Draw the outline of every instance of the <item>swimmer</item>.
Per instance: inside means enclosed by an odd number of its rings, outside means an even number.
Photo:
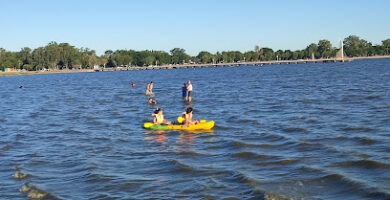
[[[152,97],[150,99],[149,97],[148,103],[152,105],[156,105],[157,103],[156,99],[155,101]]]

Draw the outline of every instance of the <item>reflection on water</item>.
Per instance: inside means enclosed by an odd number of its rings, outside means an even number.
[[[158,131],[150,131],[144,132],[146,133],[144,134],[149,136],[145,136],[145,140],[153,140],[158,143],[162,145],[167,145],[166,139],[167,141],[168,137],[165,135],[165,131],[161,130],[156,130]]]
[[[390,199],[390,135],[390,80],[390,59],[358,60],[349,63],[307,64],[268,66],[230,67],[86,73],[58,74],[26,76],[0,77],[2,88],[0,95],[3,101],[0,105],[0,199],[24,199],[44,196],[49,199],[268,199],[280,199],[284,197],[298,199]],[[194,107],[194,119],[215,120],[215,129],[206,131],[185,131],[179,130],[149,131],[142,128],[143,123],[152,120],[151,113],[158,107],[163,108],[165,118],[173,122],[189,106]],[[189,78],[194,86],[193,101],[189,104],[182,101],[181,87]],[[154,97],[158,102],[158,106],[150,106],[145,95],[145,87],[152,79],[154,83]],[[129,82],[137,83],[137,87],[130,87]]]

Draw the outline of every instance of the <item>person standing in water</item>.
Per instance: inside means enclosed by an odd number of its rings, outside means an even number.
[[[149,90],[151,94],[153,94],[153,90],[152,92],[153,88],[153,81],[151,81],[149,85]]]
[[[183,101],[186,100],[187,96],[187,87],[185,83],[184,82],[182,89],[182,99]]]
[[[150,83],[148,83],[146,87],[146,95],[150,95]]]
[[[193,87],[190,80],[188,80],[187,85],[187,96],[186,100],[189,102],[193,101],[192,100],[192,95]]]

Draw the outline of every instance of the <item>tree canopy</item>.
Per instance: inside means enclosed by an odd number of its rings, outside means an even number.
[[[7,68],[12,68],[28,70],[55,69],[79,69],[92,68],[96,65],[109,67],[124,66],[146,66],[172,64],[199,63],[203,64],[210,63],[244,62],[255,61],[284,60],[309,59],[316,58],[326,58],[335,57],[339,49],[332,46],[329,40],[322,39],[317,43],[310,43],[305,49],[292,51],[290,50],[280,50],[274,51],[273,49],[256,45],[252,51],[248,51],[243,53],[239,51],[224,51],[213,54],[207,51],[201,51],[195,56],[190,56],[181,48],[174,48],[168,52],[148,50],[141,51],[129,50],[118,50],[114,51],[110,50],[105,51],[103,55],[97,56],[95,51],[88,48],[77,48],[67,43],[63,43],[51,42],[45,46],[34,49],[27,47],[22,48],[19,52],[13,52],[0,48],[0,70]],[[383,40],[381,44],[373,45],[372,43],[353,35],[344,38],[344,51],[346,56],[350,57],[365,56],[386,55],[390,55],[390,39]]]

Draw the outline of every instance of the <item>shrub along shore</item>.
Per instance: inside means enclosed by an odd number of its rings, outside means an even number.
[[[29,71],[20,71],[4,72],[0,72],[0,76],[5,76],[24,75],[45,74],[66,73],[74,73],[91,72],[95,72],[95,70],[91,69],[62,69],[64,70],[57,69],[53,69],[55,70],[51,70]],[[99,70],[108,71],[113,71],[134,70],[140,70],[166,68],[194,67],[201,66],[203,66],[204,65],[198,64],[180,64],[176,65],[169,65],[141,67],[122,67],[118,69],[119,68],[109,68],[101,69]],[[359,57],[355,57],[352,59],[348,58],[348,60],[365,59],[373,59],[390,58],[390,54],[389,56],[375,56]],[[227,63],[221,64],[220,62],[219,66],[228,65],[249,65],[252,63],[248,62],[244,63],[238,62],[234,63]],[[317,61],[315,60],[300,60],[297,62],[303,62],[307,61],[310,62]],[[274,60],[275,61],[270,61],[266,63],[280,63],[280,61]],[[291,60],[291,63],[294,63],[294,60]],[[210,66],[214,66],[216,65],[212,65]]]
[[[107,50],[102,56],[97,56],[95,51],[88,48],[77,48],[67,43],[61,43],[51,42],[47,45],[43,47],[39,47],[33,50],[27,47],[22,48],[19,52],[13,52],[0,48],[0,71],[4,71],[5,68],[13,68],[16,72],[6,72],[0,73],[0,75],[12,75],[25,74],[48,73],[88,72],[93,71],[94,66],[98,66],[110,68],[118,67],[147,67],[171,65],[201,64],[236,63],[264,61],[269,61],[310,59],[333,58],[340,53],[340,49],[333,47],[329,40],[321,40],[317,43],[309,44],[305,49],[293,51],[289,50],[279,50],[275,51],[271,48],[255,46],[254,50],[248,51],[243,53],[239,51],[227,51],[217,52],[213,54],[206,51],[201,51],[195,56],[191,56],[186,53],[184,49],[178,48],[174,48],[170,52],[149,50],[140,51],[130,50]],[[355,58],[381,57],[390,55],[390,39],[383,40],[381,44],[374,45],[367,41],[356,36],[351,35],[343,40],[344,46],[344,55],[348,57]]]

